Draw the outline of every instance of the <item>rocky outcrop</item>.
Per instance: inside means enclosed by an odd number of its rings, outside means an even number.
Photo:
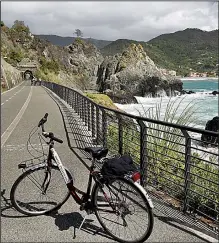
[[[95,89],[97,77],[98,66],[102,63],[103,59],[102,55],[101,54],[96,47],[92,44],[76,38],[74,42],[70,45],[64,48],[67,49],[69,54],[68,58],[68,62],[71,69],[74,74],[78,74],[83,73],[88,78],[90,82],[90,86],[89,88]]]
[[[215,95],[219,94],[219,91],[213,91],[212,94]]]
[[[182,84],[181,80],[177,80],[174,76],[166,76],[154,63],[147,55],[141,45],[131,44],[122,54],[113,56],[106,57],[99,67],[97,74],[98,78],[97,79],[98,91],[106,93],[113,98],[113,96],[117,97],[124,101],[124,98],[128,102],[132,102],[135,96],[142,96],[151,95],[153,96],[166,94],[167,95],[172,95],[176,91],[181,92],[182,88]]]
[[[183,90],[179,93],[183,95],[184,94],[194,94],[195,92],[191,90],[187,91],[188,90]]]
[[[2,55],[8,63],[15,67],[16,67],[27,57],[33,62],[35,62],[38,68],[35,75],[43,80],[56,82],[79,90],[92,89],[96,89],[96,84],[98,65],[102,64],[103,58],[97,49],[93,44],[84,41],[79,38],[72,39],[72,44],[66,47],[56,46],[45,40],[40,39],[32,35],[28,28],[23,25],[21,22],[17,28],[9,28],[7,27],[3,28],[1,39],[2,43]],[[25,31],[25,38],[22,37],[24,33],[19,30],[23,28]]]
[[[7,89],[9,89],[16,85],[22,81],[22,76],[21,72],[14,67],[9,64],[2,58],[1,59],[1,87]]]
[[[211,121],[210,119],[206,124],[205,130],[216,132],[219,132],[219,116],[214,117]],[[217,136],[218,137],[202,134],[201,139],[201,140],[203,143],[203,145],[208,145],[206,144],[211,143],[213,145],[218,145],[219,143],[219,137]]]
[[[47,59],[52,59],[58,61],[58,62],[62,68],[62,72],[59,73],[61,77],[68,75],[73,76],[78,79],[85,80],[81,84],[80,89],[96,89],[96,84],[98,65],[102,64],[103,58],[100,53],[94,45],[86,42],[80,39],[76,39],[71,45],[64,47],[55,46],[49,43],[47,43],[44,47],[39,50],[39,46],[37,51],[40,51],[43,56]],[[41,41],[41,46],[44,41]]]

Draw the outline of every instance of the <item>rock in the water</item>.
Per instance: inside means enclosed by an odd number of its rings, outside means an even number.
[[[214,95],[219,94],[219,91],[213,91],[212,94]]]
[[[216,132],[219,132],[219,116],[214,117],[211,121],[210,119],[206,124],[205,130]],[[202,133],[201,139],[204,145],[208,143],[210,143],[217,145],[219,144],[219,137],[211,136],[203,134]],[[207,143],[205,143],[206,141]]]
[[[183,90],[179,93],[182,94],[194,94],[195,92],[191,90],[188,91],[184,90]]]
[[[168,95],[173,93],[176,91],[182,91],[182,82],[173,76],[168,76],[164,74],[162,70],[157,67],[154,63],[147,55],[141,45],[131,44],[122,54],[118,54],[114,56],[106,57],[102,63],[99,67],[97,75],[97,82],[98,88],[100,92],[105,92],[106,90],[114,96],[118,98],[119,96],[123,100],[132,101],[134,96],[145,96],[147,95],[156,96],[156,94],[166,94]]]

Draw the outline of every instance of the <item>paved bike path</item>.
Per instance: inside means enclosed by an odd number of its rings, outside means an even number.
[[[1,193],[5,190],[5,194],[1,198],[2,217],[1,220],[1,242],[113,242],[102,230],[94,215],[88,216],[81,232],[76,228],[76,237],[74,240],[74,227],[78,228],[85,213],[79,210],[79,206],[70,198],[63,206],[56,215],[50,216],[26,217],[16,211],[10,207],[9,193],[12,185],[15,180],[21,173],[16,166],[22,161],[31,158],[27,151],[25,146],[29,133],[46,112],[49,113],[48,120],[45,126],[46,130],[54,132],[55,136],[60,138],[65,142],[62,144],[56,144],[56,148],[63,162],[70,170],[74,174],[76,185],[83,189],[86,187],[88,173],[86,168],[68,147],[67,142],[66,135],[62,118],[59,108],[43,87],[33,87],[31,100],[22,118],[2,149],[1,160]],[[155,218],[155,223],[153,232],[147,242],[206,242],[194,235],[181,229],[177,226],[165,223],[157,218]],[[36,149],[39,147],[39,140],[36,135],[31,141]],[[26,94],[29,92],[26,89]]]
[[[8,92],[1,94],[1,135],[3,134],[8,127],[13,121],[14,119],[21,109],[27,98],[31,88],[30,87],[27,83],[22,83],[21,85],[17,86],[13,89],[8,91]]]

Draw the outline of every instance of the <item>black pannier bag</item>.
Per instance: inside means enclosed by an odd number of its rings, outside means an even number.
[[[134,164],[132,158],[128,155],[124,155],[119,158],[112,158],[107,160],[103,165],[101,169],[101,173],[104,178],[108,180],[108,179],[112,179],[118,177],[122,177],[130,172],[134,172],[137,171],[137,167]]]

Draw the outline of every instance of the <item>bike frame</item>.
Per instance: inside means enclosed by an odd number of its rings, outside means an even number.
[[[92,179],[94,179],[94,180],[97,184],[98,182],[96,178],[93,173],[94,173],[95,164],[94,166],[95,160],[96,159],[92,158],[92,164],[89,170],[89,175],[87,188],[87,192],[84,192],[80,190],[73,185],[73,180],[69,180],[65,167],[64,167],[58,154],[54,148],[54,143],[55,142],[51,141],[49,143],[49,151],[47,159],[47,165],[49,170],[52,165],[52,161],[53,159],[56,163],[62,175],[66,185],[68,188],[70,192],[70,193],[76,202],[80,205],[87,202],[90,197],[91,187],[92,183]],[[82,194],[82,197],[81,197],[77,194]]]

